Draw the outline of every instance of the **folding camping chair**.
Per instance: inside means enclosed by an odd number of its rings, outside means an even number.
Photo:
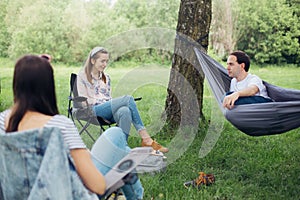
[[[95,116],[91,107],[88,105],[87,98],[78,95],[77,84],[77,74],[73,73],[71,73],[70,80],[70,93],[68,99],[69,100],[68,107],[68,116],[69,118],[70,116],[74,123],[77,121],[81,128],[80,127],[79,132],[80,136],[83,132],[87,133],[90,138],[95,142],[95,140],[91,133],[87,130],[90,125],[95,125],[100,127],[99,134],[101,134],[101,132],[105,131],[105,127],[112,127],[110,126],[116,123],[112,122],[111,122],[101,117]],[[143,97],[139,97],[134,99],[136,101],[140,101]]]
[[[109,127],[115,123],[113,123],[101,117],[99,117],[95,116],[93,112],[91,107],[88,106],[87,98],[78,95],[76,79],[77,79],[77,74],[73,73],[72,73],[70,77],[70,93],[68,99],[69,100],[68,107],[68,117],[72,117],[71,118],[75,124],[75,120],[80,125],[79,132],[80,136],[84,131],[95,143],[95,139],[92,135],[88,130],[89,125],[95,125],[100,127],[99,133],[101,134],[102,131],[105,131],[105,126]]]
[[[74,165],[68,153],[68,149],[64,142],[60,129],[51,127],[6,134],[0,131],[0,199],[6,200],[13,199],[26,199],[30,200],[41,199],[63,199],[61,200],[74,199],[97,200],[98,196],[90,192],[84,185],[75,170]],[[127,182],[133,182],[134,177],[133,172],[136,167],[152,154],[152,147],[138,147],[131,150],[131,152],[123,158],[104,176],[107,184],[106,193],[100,199],[108,199],[111,193],[120,189]]]

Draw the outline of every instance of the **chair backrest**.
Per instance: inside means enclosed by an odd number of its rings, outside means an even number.
[[[73,107],[76,108],[82,108],[82,102],[85,102],[87,104],[86,98],[84,97],[79,97],[78,91],[77,88],[77,74],[73,73],[71,73],[70,82],[70,88],[69,105],[69,109],[71,106],[71,101],[73,101]],[[75,99],[76,97],[76,101]]]
[[[73,97],[77,97],[78,95],[77,84],[76,79],[77,81],[77,74],[73,73],[71,73],[70,80],[70,87],[72,94],[73,92]]]
[[[68,99],[69,100],[68,105],[68,117],[71,117],[74,122],[73,116],[73,112],[74,108],[81,108],[82,106],[82,104],[77,101],[74,101],[75,98],[78,98],[77,81],[77,74],[73,73],[71,73],[70,80],[70,93]]]
[[[77,174],[68,153],[68,149],[64,143],[60,130],[57,128],[43,128],[28,131],[11,133],[5,134],[7,133],[0,132],[0,199],[6,200],[15,199],[87,199],[96,199],[96,195],[89,192],[84,186]]]

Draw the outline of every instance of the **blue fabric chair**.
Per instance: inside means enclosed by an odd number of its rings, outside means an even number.
[[[78,176],[76,172],[67,148],[64,143],[59,129],[55,128],[45,128],[28,131],[5,134],[6,133],[0,133],[0,199],[7,200],[16,199],[20,200],[25,199],[31,200],[54,199],[68,200],[71,199],[98,199],[97,196],[86,189]]]
[[[107,191],[105,195],[99,196],[91,192],[84,186],[75,169],[72,158],[69,153],[69,148],[65,145],[60,129],[56,128],[42,128],[25,131],[6,134],[0,131],[0,200],[10,200],[14,199],[21,200],[25,199],[32,200],[54,199],[65,200],[92,200],[105,199],[109,198],[110,194],[120,189],[126,181],[131,182],[135,177],[133,173],[136,167],[152,154],[152,148],[140,147],[132,149],[130,153],[123,158],[104,176],[107,184]]]

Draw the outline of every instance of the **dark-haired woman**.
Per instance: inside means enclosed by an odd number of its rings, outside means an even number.
[[[112,167],[130,151],[126,140],[126,136],[120,128],[115,127],[109,129],[101,135],[95,143],[91,151],[88,151],[79,134],[73,122],[65,116],[59,114],[56,100],[54,79],[52,66],[48,60],[39,56],[31,55],[26,55],[19,59],[15,65],[13,80],[13,87],[14,103],[12,107],[4,112],[0,113],[0,130],[8,134],[12,132],[21,131],[45,127],[56,127],[60,128],[62,134],[65,142],[69,148],[70,152],[75,164],[76,171],[86,187],[93,192],[101,195],[105,193],[106,187],[104,176]],[[143,195],[143,188],[139,180],[132,185],[125,185],[122,189],[127,199],[142,199]],[[105,143],[105,149],[103,146]]]

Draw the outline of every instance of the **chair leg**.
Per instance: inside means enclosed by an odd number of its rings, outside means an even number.
[[[82,120],[86,123],[81,122],[81,120],[76,118],[73,117],[73,115],[71,115],[71,119],[75,122],[76,121],[73,119],[77,119],[76,120],[80,125],[82,127],[80,131],[79,129],[79,133],[80,135],[84,132],[86,132],[88,135],[93,141],[94,142],[96,141],[92,135],[88,130],[87,128],[91,125],[96,125],[90,122],[94,119],[91,118],[87,120]],[[105,130],[104,126],[112,127],[111,126],[110,124],[104,125],[102,125],[99,121],[100,131],[99,129],[99,134],[100,136],[102,132],[103,133],[106,129]]]
[[[77,120],[78,122],[82,127],[82,128],[79,133],[80,135],[85,131],[93,141],[94,143],[96,141],[92,136],[87,129],[87,127],[91,124],[90,121],[86,121],[88,122],[84,125],[83,124],[80,120]]]
[[[100,125],[100,127],[103,133],[106,129],[102,126],[104,125]],[[108,127],[111,127],[109,124]]]
[[[105,200],[117,200],[120,194],[122,194],[121,188],[118,188],[117,190],[106,197],[105,196]]]

